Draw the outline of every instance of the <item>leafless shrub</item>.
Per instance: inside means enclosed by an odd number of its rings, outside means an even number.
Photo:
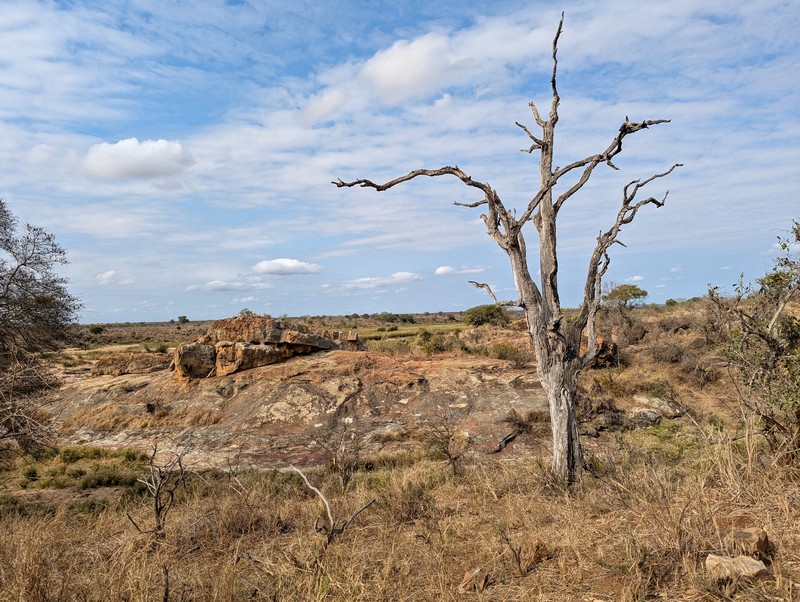
[[[351,417],[335,418],[327,434],[318,444],[326,451],[329,458],[330,468],[338,477],[342,493],[346,490],[353,476],[359,468],[361,461],[361,452],[363,441],[363,435]]]
[[[450,467],[454,476],[459,474],[463,458],[469,447],[470,443],[469,435],[457,426],[457,414],[449,408],[438,408],[434,415],[427,417],[422,425],[422,438],[434,454],[445,459]]]
[[[668,338],[661,338],[651,343],[649,349],[652,359],[657,362],[677,364],[681,363],[687,353],[686,346],[681,342]]]
[[[137,480],[146,487],[152,499],[153,527],[144,531],[128,513],[129,520],[139,532],[152,534],[156,539],[163,539],[165,535],[165,525],[166,519],[175,502],[175,495],[178,489],[185,486],[188,473],[183,464],[183,459],[189,450],[188,444],[177,451],[169,453],[167,458],[160,460],[158,445],[154,444],[148,463],[149,471],[149,476]]]
[[[49,442],[51,438],[50,421],[41,408],[44,394],[58,384],[57,380],[44,364],[39,356],[18,350],[8,354],[0,364],[3,368],[0,372],[0,440],[13,440],[24,453],[40,456],[52,448]]]
[[[323,493],[311,483],[307,476],[298,468],[291,466],[292,470],[299,474],[306,486],[317,495],[324,505],[326,522],[320,523],[319,518],[315,519],[314,530],[325,535],[325,546],[330,545],[335,539],[339,535],[343,534],[347,528],[356,517],[374,503],[374,498],[356,510],[346,519],[340,519],[335,517],[332,511],[330,503]]]

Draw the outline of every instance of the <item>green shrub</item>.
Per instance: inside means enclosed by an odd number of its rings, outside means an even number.
[[[482,305],[471,308],[465,312],[463,320],[467,325],[474,326],[480,326],[485,324],[489,324],[499,326],[504,326],[508,324],[509,319],[503,307],[496,305]]]
[[[458,344],[458,340],[457,336],[453,334],[449,335],[442,333],[432,333],[426,330],[422,330],[417,337],[417,345],[428,355],[432,355],[438,353],[442,353],[453,350]]]
[[[492,345],[491,356],[497,359],[511,361],[515,368],[522,368],[529,362],[531,358],[530,354],[513,343],[509,342],[497,342]]]

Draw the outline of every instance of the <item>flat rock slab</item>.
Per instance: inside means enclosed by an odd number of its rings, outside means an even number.
[[[425,421],[446,415],[457,429],[469,437],[471,453],[496,453],[500,441],[514,429],[506,420],[513,410],[519,416],[548,413],[547,396],[532,371],[513,369],[500,360],[470,356],[402,357],[341,350],[290,358],[286,361],[224,376],[199,379],[177,379],[169,372],[74,379],[55,396],[49,409],[59,417],[60,438],[66,443],[149,449],[155,441],[179,440],[191,432],[197,453],[190,454],[194,467],[227,467],[233,458],[261,467],[310,466],[327,461],[324,447],[337,424],[361,436],[364,457],[401,452],[421,445]],[[546,446],[550,436],[523,434],[502,450],[503,458],[529,454]]]

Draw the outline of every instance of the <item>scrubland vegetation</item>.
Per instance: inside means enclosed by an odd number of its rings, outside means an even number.
[[[703,300],[637,308],[625,317],[608,311],[600,328],[620,341],[618,364],[584,372],[580,387],[582,425],[596,424],[596,416],[616,417],[637,393],[667,399],[689,409],[684,416],[642,429],[616,418],[598,433],[585,432],[586,468],[579,483],[567,489],[552,477],[546,455],[515,460],[477,454],[457,429],[431,429],[415,452],[392,456],[363,457],[357,449],[331,448],[329,465],[303,471],[327,502],[336,525],[352,520],[341,532],[330,538],[325,503],[296,473],[242,467],[233,456],[228,471],[200,472],[173,463],[182,446],[164,444],[156,459],[139,451],[60,448],[39,459],[5,450],[0,478],[0,598],[18,600],[295,600],[658,600],[800,600],[800,534],[795,513],[800,501],[800,474],[792,456],[774,448],[764,434],[764,418],[744,409],[729,372],[732,368],[713,303]],[[430,324],[403,324],[409,333],[384,330],[366,354],[492,354],[515,365],[512,348],[531,357],[519,325],[470,327],[444,319],[439,330]],[[764,527],[771,541],[768,575],[756,580],[713,580],[703,568],[708,553],[727,553],[726,535],[740,527]],[[534,416],[508,416],[509,424],[534,430],[546,445],[550,425]],[[153,485],[157,475],[170,479],[159,492],[161,511],[157,510]]]

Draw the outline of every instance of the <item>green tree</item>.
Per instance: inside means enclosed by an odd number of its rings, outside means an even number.
[[[55,266],[66,263],[66,253],[56,242],[53,236],[41,228],[27,224],[22,227],[8,209],[4,201],[0,199],[0,439],[14,440],[23,450],[34,453],[41,450],[47,435],[46,422],[39,410],[38,402],[44,392],[56,385],[56,381],[43,362],[43,355],[60,347],[69,335],[69,329],[75,320],[81,304],[66,290],[66,280],[55,273]]]
[[[624,284],[618,285],[611,283],[608,292],[602,296],[603,305],[606,313],[613,312],[610,322],[610,326],[616,333],[618,340],[624,344],[631,344],[639,341],[646,335],[646,329],[640,320],[633,319],[632,309],[640,305],[648,295],[647,291],[634,284]]]
[[[774,452],[781,458],[793,461],[800,459],[800,308],[798,304],[800,297],[800,221],[794,221],[789,238],[779,238],[779,245],[782,252],[769,272],[757,281],[758,288],[745,284],[741,278],[732,296],[722,296],[716,288],[708,289],[714,310],[712,315],[721,339],[722,349],[729,363],[740,401],[746,410],[757,417],[761,424],[761,432]]]
[[[614,286],[606,293],[602,297],[603,301],[607,306],[626,310],[641,304],[644,299],[648,296],[648,292],[633,284],[622,284]]]
[[[476,326],[480,326],[486,324],[490,324],[498,326],[505,326],[510,321],[503,307],[493,304],[477,306],[469,309],[464,313],[463,320],[467,325]]]

